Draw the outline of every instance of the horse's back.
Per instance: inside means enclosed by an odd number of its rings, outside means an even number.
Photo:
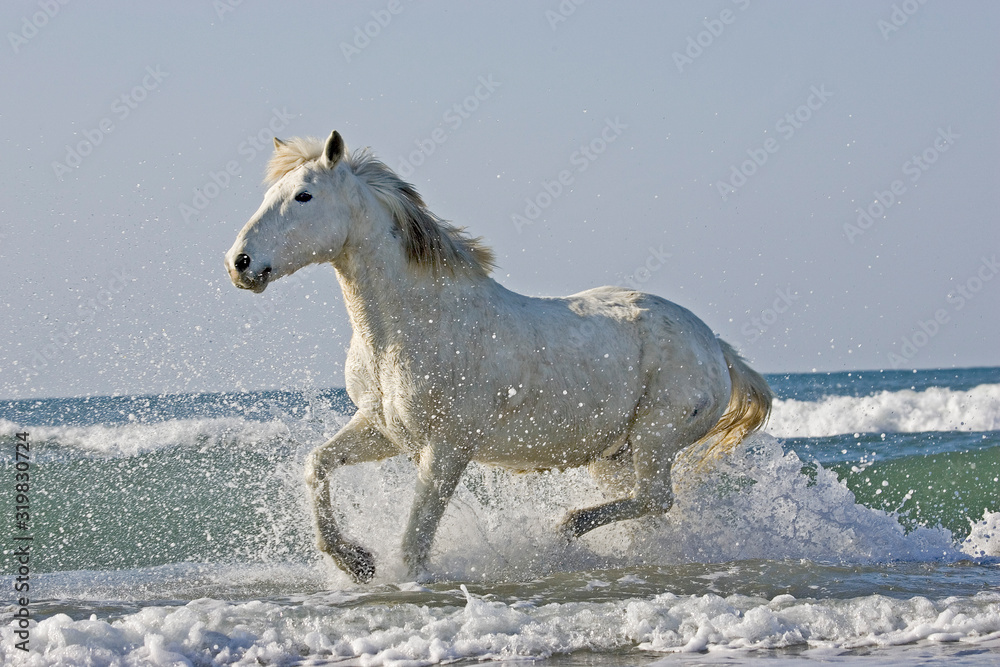
[[[523,333],[522,345],[532,349],[535,359],[544,359],[566,373],[568,382],[590,385],[597,391],[617,392],[629,400],[649,391],[657,376],[668,375],[672,386],[691,385],[693,391],[727,390],[729,385],[728,373],[719,341],[709,327],[688,309],[659,296],[617,286],[602,286],[564,297],[536,298],[517,296],[525,300],[516,307],[520,316],[514,328]],[[603,377],[608,377],[609,385],[603,386]]]
[[[701,408],[713,415],[726,405],[732,387],[721,345],[710,327],[690,310],[660,296],[619,287],[606,286],[582,292],[569,298],[600,305],[592,307],[628,323],[639,343],[640,370],[644,401],[648,404],[687,406],[694,410]]]
[[[653,407],[675,402],[682,411],[706,406],[706,396],[728,401],[729,381],[720,346],[709,328],[688,310],[661,297],[607,285],[564,297],[527,297],[511,292],[497,305],[502,331],[491,351],[494,355],[479,379],[494,378],[485,400],[494,399],[488,420],[493,425],[480,447],[476,459],[520,469],[581,465],[621,445],[644,402]]]
[[[683,362],[682,356],[696,354],[703,363],[713,359],[722,359],[722,350],[712,330],[698,317],[688,309],[657,295],[615,286],[603,286],[565,297],[571,310],[580,314],[607,318],[620,324],[629,324],[634,327],[636,335],[641,336],[646,347],[658,350]]]

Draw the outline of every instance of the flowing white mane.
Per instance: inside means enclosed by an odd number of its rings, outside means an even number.
[[[453,274],[464,271],[476,275],[488,275],[494,267],[493,251],[481,243],[481,237],[470,237],[464,230],[443,220],[430,211],[414,187],[400,178],[366,148],[345,154],[344,161],[355,176],[369,186],[378,201],[388,208],[402,236],[408,259],[415,265]],[[265,182],[272,185],[301,164],[319,159],[324,149],[324,141],[313,137],[295,137],[276,144],[276,149],[267,166]]]

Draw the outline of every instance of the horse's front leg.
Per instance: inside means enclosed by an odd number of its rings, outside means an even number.
[[[331,556],[336,564],[357,582],[366,583],[372,579],[375,573],[374,557],[367,550],[344,539],[336,523],[329,492],[329,475],[337,467],[382,459],[398,454],[400,450],[376,429],[367,418],[359,411],[332,439],[312,451],[306,460],[305,477],[314,515],[318,548]]]
[[[402,553],[410,575],[415,579],[426,573],[428,556],[438,524],[459,481],[471,458],[471,451],[458,447],[439,443],[425,447],[420,453],[418,464],[418,476],[412,509],[402,544]]]

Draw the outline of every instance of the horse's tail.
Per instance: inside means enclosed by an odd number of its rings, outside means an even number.
[[[700,469],[707,463],[727,455],[750,433],[760,428],[769,417],[772,405],[773,394],[766,380],[749,366],[739,354],[727,342],[718,339],[731,377],[732,388],[726,411],[712,429],[687,450],[697,458],[690,463],[695,470]]]

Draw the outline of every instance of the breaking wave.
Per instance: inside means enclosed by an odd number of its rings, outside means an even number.
[[[879,392],[869,396],[828,396],[816,401],[802,401],[794,399],[776,400],[771,419],[765,430],[777,437],[821,437],[849,433],[956,431],[987,431],[1000,430],[1000,384],[986,384],[962,391],[934,386],[921,391],[907,390]]]

